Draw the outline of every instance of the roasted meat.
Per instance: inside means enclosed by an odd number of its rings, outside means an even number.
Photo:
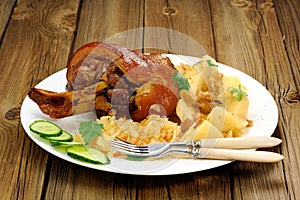
[[[88,111],[95,110],[98,118],[104,115],[115,115],[117,118],[122,117],[131,118],[135,121],[140,121],[148,116],[149,113],[153,113],[168,116],[175,113],[176,104],[178,100],[178,88],[172,77],[176,70],[171,62],[167,57],[157,54],[144,54],[118,45],[99,42],[93,42],[80,47],[74,54],[67,67],[67,79],[66,92],[57,93],[36,88],[32,88],[28,94],[31,99],[36,102],[44,113],[54,118],[62,118]]]

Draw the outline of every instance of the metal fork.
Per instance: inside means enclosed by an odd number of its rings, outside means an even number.
[[[233,160],[256,162],[276,162],[282,160],[283,156],[279,154],[271,152],[263,151],[254,151],[249,149],[265,147],[270,147],[275,146],[281,143],[281,139],[270,137],[251,137],[247,138],[232,138],[210,139],[188,142],[166,143],[158,143],[152,144],[145,146],[139,146],[122,141],[118,140],[111,140],[110,144],[112,148],[118,151],[129,155],[145,157],[161,157],[169,153],[173,153],[190,154],[194,158],[208,158],[212,159]]]

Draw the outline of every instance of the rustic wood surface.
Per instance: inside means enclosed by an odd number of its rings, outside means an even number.
[[[0,115],[0,180],[1,192],[0,199],[265,199],[299,199],[300,195],[300,122],[300,45],[300,2],[296,0],[166,0],[96,0],[92,1],[74,0],[61,1],[46,0],[42,1],[32,0],[1,0],[0,5],[0,88],[1,94]],[[202,45],[203,49],[218,61],[236,68],[252,76],[268,89],[276,101],[279,112],[279,123],[273,135],[283,140],[283,144],[270,150],[284,154],[285,158],[282,162],[272,164],[234,162],[228,165],[205,171],[169,176],[140,176],[116,174],[89,169],[72,164],[50,154],[35,144],[26,134],[22,126],[19,114],[22,102],[30,88],[48,76],[64,68],[73,52],[83,44],[93,41],[119,41],[115,35],[123,32],[119,43],[146,52],[168,52],[194,55],[196,49],[186,49],[183,42],[179,39],[174,43],[174,32],[182,33]],[[170,34],[158,36],[151,31],[153,27],[171,29]],[[153,41],[154,36],[159,37]]]

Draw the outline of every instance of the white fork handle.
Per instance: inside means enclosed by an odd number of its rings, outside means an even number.
[[[272,147],[281,143],[282,141],[281,139],[273,137],[240,137],[238,138],[227,138],[207,139],[201,139],[201,147],[204,148],[211,148],[230,149],[242,149],[263,148]]]
[[[281,161],[284,157],[280,154],[272,152],[263,151],[243,150],[218,149],[202,148],[201,149],[199,153],[200,153],[200,158],[220,159],[227,160],[236,160],[240,161],[257,162],[276,162]]]

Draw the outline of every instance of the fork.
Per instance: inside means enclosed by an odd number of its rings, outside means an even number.
[[[206,158],[213,159],[230,160],[234,160],[256,162],[278,162],[284,158],[281,154],[265,151],[254,151],[249,149],[258,148],[272,147],[281,143],[280,139],[272,137],[245,137],[243,138],[231,138],[209,139],[204,139],[197,141],[186,142],[168,143],[156,143],[144,146],[138,146],[124,141],[118,140],[111,140],[110,144],[112,148],[118,151],[129,155],[145,157],[161,157],[169,153],[173,153],[190,154],[194,158]]]

